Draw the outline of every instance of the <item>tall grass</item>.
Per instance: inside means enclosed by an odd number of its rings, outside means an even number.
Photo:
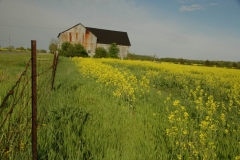
[[[1,61],[0,66],[1,70],[0,75],[1,78],[0,83],[0,102],[1,106],[0,111],[0,124],[1,128],[0,133],[0,159],[28,159],[31,155],[31,67],[31,63],[30,54],[22,54],[18,55],[10,54],[1,54],[0,57]],[[51,79],[51,71],[47,73],[42,74],[42,71],[46,71],[52,64],[52,55],[44,55],[42,54],[38,56],[38,60],[45,60],[43,61],[38,61],[37,69],[39,74],[38,79],[38,103],[39,105],[42,99],[47,100],[46,94],[50,91],[50,86],[49,79]],[[39,116],[39,120],[41,121],[41,116]]]
[[[199,80],[204,73],[198,70],[194,70],[193,77],[189,71],[187,75],[184,69],[178,74],[169,66],[160,64],[150,65],[144,62],[126,61],[81,59],[74,62],[68,58],[60,57],[53,91],[47,92],[45,97],[41,102],[38,107],[39,124],[38,129],[38,159],[131,159],[239,159],[239,126],[237,122],[239,121],[239,107],[237,105],[238,96],[232,98],[235,107],[231,107],[230,100],[220,97],[225,94],[224,88],[219,96],[216,85],[206,84]],[[107,71],[113,69],[112,74],[117,73],[122,77],[122,85],[111,83],[110,80],[114,80],[114,75],[108,74],[103,75],[89,70],[92,69],[97,69],[102,72],[101,66],[105,68],[107,64],[109,67]],[[88,66],[89,71],[85,72],[82,71],[84,63]],[[134,92],[128,92],[124,87],[134,87]],[[128,76],[131,76],[129,83],[134,83],[134,85],[124,83]],[[129,100],[128,96],[122,95],[134,94],[135,99]],[[231,98],[231,93],[237,93],[234,89],[229,93],[226,94]],[[94,67],[94,61],[98,61],[99,66]],[[92,60],[88,65],[85,62]],[[163,65],[159,68],[155,66]],[[195,79],[199,82],[194,83]],[[222,99],[224,103],[220,103]],[[119,91],[117,96],[116,91]]]

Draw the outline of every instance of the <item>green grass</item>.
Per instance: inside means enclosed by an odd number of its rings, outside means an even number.
[[[45,111],[46,115],[43,123],[47,125],[43,129],[39,131],[39,156],[43,158],[54,159],[74,159],[78,156],[78,159],[160,159],[166,159],[167,155],[162,154],[166,148],[164,144],[164,138],[157,134],[165,132],[163,127],[158,123],[165,120],[158,115],[165,109],[158,103],[166,98],[167,94],[165,94],[160,98],[152,91],[152,100],[151,104],[143,100],[137,101],[137,108],[133,116],[128,104],[123,101],[118,99],[114,99],[107,88],[100,89],[99,85],[95,81],[82,76],[78,71],[75,65],[69,59],[61,58],[60,61],[55,86],[55,90],[51,93],[51,97],[48,104],[42,105],[47,107]]]
[[[166,96],[159,99],[153,92],[153,99],[156,99],[150,104],[142,100],[137,103],[138,106],[133,116],[128,104],[121,100],[117,99],[113,99],[111,94],[107,88],[100,89],[98,84],[94,80],[88,79],[80,74],[74,63],[69,59],[60,57],[54,91],[50,92],[46,92],[46,95],[38,106],[39,127],[38,134],[38,155],[40,159],[74,159],[77,157],[80,159],[160,159],[167,156],[156,152],[156,147],[160,150],[166,150],[165,145],[158,146],[162,138],[156,135],[160,132],[164,132],[163,127],[156,126],[159,122],[163,120],[163,117],[157,116],[163,109],[160,105],[156,105],[159,101],[163,101]],[[5,58],[5,63],[15,69],[20,62],[14,61],[21,58],[21,62],[26,62],[30,58],[26,55],[20,58],[14,54],[16,58],[12,57],[7,60]],[[0,84],[4,87],[4,82]]]
[[[135,110],[132,110],[132,105],[120,98],[114,98],[112,94],[115,88],[109,87],[101,87],[101,84],[96,82],[94,78],[88,78],[82,75],[70,58],[60,57],[54,86],[54,90],[50,91],[50,82],[51,70],[38,78],[40,84],[44,84],[45,89],[39,89],[38,118],[38,159],[92,159],[96,160],[101,159],[119,159],[123,160],[154,159],[177,159],[177,154],[187,152],[176,146],[174,141],[177,139],[186,142],[185,137],[181,135],[172,139],[166,135],[166,129],[170,128],[175,125],[169,123],[168,118],[171,111],[174,112],[176,108],[172,104],[177,99],[183,102],[186,101],[181,94],[181,89],[171,85],[171,88],[164,87],[154,88],[150,88],[150,93],[146,97],[138,98],[134,104]],[[30,57],[29,53],[18,55],[0,54],[0,101],[16,81],[19,75],[23,70]],[[227,144],[224,140],[217,143],[219,158],[224,159],[228,158],[232,160],[239,150],[236,147],[230,155],[230,140]],[[52,54],[41,54],[37,57],[42,60],[50,60],[50,63],[40,62],[39,72],[48,68],[52,61]],[[22,152],[20,159],[25,159],[31,157],[31,144],[27,144]],[[140,77],[146,71],[127,68],[135,75]],[[11,152],[5,157],[12,159],[17,157],[17,153]],[[223,139],[232,140],[229,135],[219,134]],[[191,127],[196,124],[190,120],[185,126]],[[165,105],[164,101],[168,98],[170,94],[173,95]],[[193,117],[195,109],[188,113]],[[232,145],[237,146],[239,139],[235,139],[236,143]],[[189,160],[189,155],[186,154],[184,158]],[[157,94],[159,88],[163,94]],[[228,154],[223,150],[224,146]],[[165,108],[169,108],[168,113]],[[196,125],[194,129],[199,127]],[[31,132],[29,127],[28,132]],[[200,156],[199,159],[204,159]],[[232,136],[237,137],[237,135]]]
[[[21,54],[0,54],[0,86],[1,88],[0,93],[0,97],[5,95],[7,90],[9,89],[14,85],[23,71],[24,71],[27,64],[31,57],[31,54],[29,53],[25,53]],[[50,60],[51,63],[54,55],[48,54],[38,54],[37,59],[40,60]],[[31,71],[31,68],[28,69]],[[42,68],[42,67],[43,66],[39,67]],[[31,67],[31,62],[30,65]]]

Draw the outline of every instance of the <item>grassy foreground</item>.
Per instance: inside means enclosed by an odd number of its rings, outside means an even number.
[[[75,64],[69,59],[61,57],[59,65],[55,87],[55,91],[51,93],[51,99],[48,101],[44,123],[46,125],[39,130],[39,156],[44,159],[77,159],[104,159],[167,159],[167,150],[164,138],[160,133],[166,132],[160,122],[164,119],[157,114],[165,109],[157,102],[164,101],[168,94],[163,94],[160,99],[157,94],[152,93],[152,102],[144,101],[139,101],[139,106],[133,115],[131,108],[128,103],[117,98],[113,98],[111,93],[108,88],[101,87],[94,79],[90,79],[80,74],[78,69]],[[163,150],[157,153],[157,150]]]
[[[182,68],[178,65],[170,66],[145,62],[109,60],[75,59],[60,57],[55,82],[55,89],[50,92],[41,92],[41,101],[38,105],[39,124],[38,129],[38,159],[120,159],[124,160],[151,159],[239,159],[240,152],[239,117],[240,112],[239,107],[238,83],[239,77],[225,70],[221,70],[229,74],[231,81],[224,79],[224,75],[214,82],[215,73],[208,68],[191,70],[186,68]],[[24,69],[24,65],[29,57],[16,55],[12,58],[7,55],[0,55],[0,75],[4,80],[0,81],[0,99],[12,84],[6,80],[15,81],[20,70]],[[22,157],[30,157],[31,146],[26,146],[27,150]],[[8,152],[9,158],[14,157],[14,152]],[[44,55],[43,59],[50,59],[50,55]]]

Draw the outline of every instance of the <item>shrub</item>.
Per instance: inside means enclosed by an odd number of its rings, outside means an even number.
[[[21,47],[15,49],[18,50],[27,50],[25,48],[21,46]]]
[[[104,58],[108,57],[107,51],[102,47],[98,47],[95,49],[95,53],[94,58]]]
[[[88,57],[88,54],[85,49],[81,44],[76,44],[74,45],[73,46],[73,58],[74,56],[79,57]]]
[[[49,45],[49,49],[50,53],[54,54],[57,50],[57,46],[58,42],[56,39],[52,38],[50,41]]]
[[[112,43],[109,48],[109,50],[108,54],[110,58],[118,58],[119,49],[116,44],[117,43]]]
[[[48,52],[44,49],[41,49],[36,51],[39,53],[46,53]]]
[[[54,54],[57,49],[57,44],[51,43],[49,46],[50,53]]]
[[[80,44],[74,44],[74,45],[69,42],[64,42],[61,47],[61,49],[59,49],[59,55],[65,56],[68,57],[88,57],[88,55],[84,47]]]

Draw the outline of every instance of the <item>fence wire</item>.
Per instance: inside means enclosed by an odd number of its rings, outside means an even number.
[[[0,103],[0,159],[31,159],[32,155],[32,140],[31,136],[32,128],[32,112],[31,101],[32,97],[31,82],[31,67],[30,69],[31,62],[30,58],[24,70],[16,82],[9,91]],[[50,94],[52,84],[53,74],[53,70],[55,67],[56,63],[49,59],[50,60],[37,60],[37,104],[38,108],[41,107],[43,101],[46,102]],[[45,113],[38,113],[38,125],[40,125],[44,118]]]

